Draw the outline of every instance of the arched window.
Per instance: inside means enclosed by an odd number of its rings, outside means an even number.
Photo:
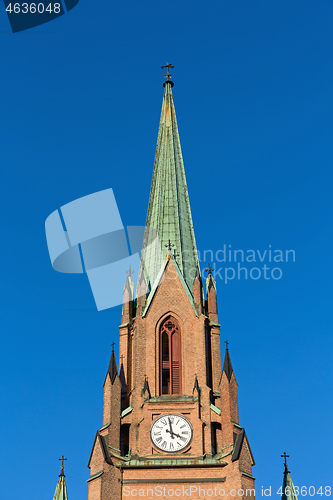
[[[176,320],[170,316],[162,323],[160,330],[160,395],[169,394],[181,394],[181,347],[180,328]]]

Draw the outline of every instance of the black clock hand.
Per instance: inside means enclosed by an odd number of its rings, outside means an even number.
[[[175,436],[181,439],[183,438],[178,434],[173,432],[171,433],[170,430],[166,429],[166,432],[171,434],[171,437],[173,438]]]
[[[169,431],[171,435],[171,439],[172,438],[174,437],[174,433],[173,433],[171,420],[172,419],[168,418],[169,423],[170,431]]]
[[[181,436],[179,434],[173,433],[173,435],[181,439]]]

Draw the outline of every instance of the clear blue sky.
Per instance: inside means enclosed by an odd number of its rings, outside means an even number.
[[[52,498],[59,472],[58,458],[63,454],[68,458],[66,469],[69,500],[87,499],[88,460],[95,433],[102,423],[102,387],[113,340],[117,342],[121,307],[97,312],[86,276],[57,274],[50,265],[43,224],[48,215],[63,204],[102,189],[113,188],[125,226],[145,224],[163,89],[163,63],[173,62],[174,95],[198,249],[218,251],[225,243],[235,249],[295,249],[296,261],[281,264],[282,279],[217,281],[222,341],[228,338],[232,361],[239,385],[240,423],[245,426],[257,464],[254,469],[259,499],[262,486],[272,485],[273,498],[282,481],[282,452],[288,451],[294,484],[301,486],[333,486],[331,454],[332,386],[332,234],[333,92],[332,36],[333,6],[331,0],[269,0],[104,2],[81,1],[70,13],[43,26],[13,35],[3,7],[0,11],[1,94],[1,283],[0,296],[2,325],[0,417],[1,433],[1,500],[41,500]]]

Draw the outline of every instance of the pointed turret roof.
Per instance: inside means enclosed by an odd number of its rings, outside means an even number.
[[[115,356],[114,347],[114,342],[112,346],[112,351],[108,368],[107,375],[109,374],[112,385],[113,384],[117,375],[118,375],[117,365]]]
[[[65,480],[64,467],[62,467],[61,474],[59,475],[59,479],[56,488],[53,500],[68,500],[66,483]]]
[[[284,473],[282,491],[281,500],[298,500],[293,482],[291,478],[290,472],[288,468],[288,463],[287,465],[286,458],[289,456],[284,453],[284,455],[280,455],[285,458],[284,469]]]
[[[187,186],[172,91],[173,83],[169,80],[164,83],[164,92],[155,159],[154,169],[147,217],[146,226],[155,231],[146,231],[143,256],[146,275],[152,288],[167,254],[172,254],[176,261],[187,285],[192,294],[196,271],[199,266]],[[157,231],[159,239],[158,248],[152,243]]]
[[[225,372],[229,381],[230,382],[233,371],[233,369],[231,361],[228,346],[228,342],[227,344],[225,354],[224,362],[223,367],[223,372]]]

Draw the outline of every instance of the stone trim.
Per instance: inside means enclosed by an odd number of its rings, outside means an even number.
[[[111,425],[111,422],[110,422],[106,424],[98,431],[100,432],[107,428],[107,427]]]
[[[210,409],[216,413],[216,414],[220,416],[221,414],[221,409],[217,407],[211,403],[210,404]]]
[[[191,478],[169,479],[164,478],[152,479],[125,479],[123,480],[123,484],[147,483],[193,483],[216,482],[224,482],[226,481],[226,477],[222,477],[224,478]]]
[[[133,409],[132,405],[129,406],[129,407],[124,410],[123,411],[121,414],[121,418],[122,418],[131,412]]]
[[[88,482],[89,482],[101,476],[104,472],[103,470],[93,475],[87,480],[85,481]]]
[[[255,480],[255,477],[254,477],[250,474],[240,470],[241,474],[254,480]]]

